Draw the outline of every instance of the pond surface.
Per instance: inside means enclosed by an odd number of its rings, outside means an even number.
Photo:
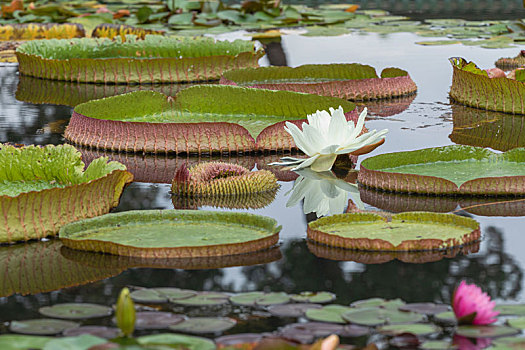
[[[408,210],[415,208],[440,211],[458,211],[479,221],[482,229],[482,242],[469,254],[428,253],[410,256],[385,253],[381,254],[348,252],[317,246],[306,241],[306,222],[316,219],[314,214],[305,215],[301,204],[291,208],[286,207],[293,181],[283,182],[273,201],[267,207],[247,211],[275,218],[282,227],[280,247],[261,256],[246,257],[231,264],[246,266],[206,269],[127,268],[109,258],[100,260],[83,270],[73,263],[84,258],[60,247],[55,240],[4,247],[0,247],[0,281],[4,295],[42,290],[48,292],[25,296],[15,295],[0,298],[0,321],[38,317],[37,307],[63,302],[113,303],[120,289],[125,286],[166,287],[236,292],[247,291],[285,291],[290,293],[325,290],[336,293],[339,305],[370,297],[401,298],[407,302],[428,301],[449,303],[453,289],[463,278],[476,283],[498,301],[525,302],[523,271],[525,267],[525,235],[523,231],[525,201],[504,203],[492,210],[478,211],[469,208],[473,203],[469,199],[407,196],[381,197],[362,191],[361,197],[367,209],[375,209],[374,205],[395,211]],[[420,37],[407,33],[390,35],[356,34],[334,37],[305,37],[297,35],[283,36],[278,56],[290,66],[312,63],[343,63],[358,62],[372,65],[378,70],[392,66],[407,70],[418,86],[418,92],[414,99],[403,99],[396,105],[374,102],[375,113],[365,125],[370,129],[390,129],[385,144],[370,154],[359,157],[358,164],[367,157],[383,153],[454,144],[484,142],[486,146],[501,150],[501,139],[512,139],[519,146],[523,128],[523,118],[452,106],[448,99],[452,71],[448,58],[456,55],[474,61],[482,67],[492,67],[497,57],[514,57],[520,48],[492,50],[471,46],[454,45],[438,47],[425,47],[414,44]],[[71,107],[21,102],[15,98],[19,78],[15,67],[0,67],[0,141],[29,144],[60,144],[64,142],[61,133],[71,114]],[[169,192],[170,185],[144,182],[135,182],[126,188],[116,211],[139,209],[175,208]],[[174,169],[185,161],[198,161],[194,159],[122,155],[113,155],[145,175],[135,177],[143,181],[169,181]],[[258,156],[234,160],[250,166],[268,164],[268,160]],[[461,137],[466,128],[476,134],[479,127],[478,138]],[[243,37],[244,32],[219,36],[224,38]],[[36,92],[44,87],[36,79],[32,84]],[[505,117],[512,118],[513,126],[505,128]],[[268,65],[268,59],[263,57],[261,64]],[[216,210],[206,205],[198,208]],[[79,286],[50,291],[60,287]],[[33,264],[35,269],[22,269]],[[489,214],[513,216],[483,216]],[[265,330],[271,330],[272,325],[266,325]],[[24,271],[34,271],[33,276]]]

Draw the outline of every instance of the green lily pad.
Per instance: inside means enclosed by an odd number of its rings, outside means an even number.
[[[106,213],[118,204],[119,198],[124,186],[132,180],[132,175],[126,171],[122,164],[115,162],[107,162],[107,158],[97,158],[86,169],[80,154],[74,147],[67,145],[38,147],[34,146],[17,147],[0,144],[0,207],[5,208],[5,214],[0,219],[0,243],[11,243],[24,240],[37,239],[56,234],[61,226],[69,222]],[[98,197],[97,201],[93,201],[94,192]],[[41,208],[55,208],[50,211],[45,211]]]
[[[160,303],[165,303],[172,299],[182,299],[187,298],[193,296],[198,293],[194,291],[175,288],[146,288],[142,289],[136,290],[130,293],[131,298],[136,302],[143,303],[151,304]]]
[[[235,70],[224,73],[221,79],[221,84],[233,84],[241,86],[277,90],[285,90],[337,97],[349,100],[367,100],[405,95],[416,92],[417,87],[406,71],[396,68],[385,68],[379,77],[374,68],[367,65],[354,63],[350,64],[303,65],[296,68],[280,66],[255,68]]]
[[[342,313],[342,318],[350,323],[365,326],[380,326],[386,324],[409,323],[419,322],[423,320],[424,316],[420,314],[412,312],[402,312],[394,309],[372,308],[359,308]]]
[[[525,195],[525,188],[523,180],[525,173],[525,166],[522,161],[525,157],[525,149],[514,149],[502,154],[497,154],[487,149],[475,147],[454,145],[450,146],[423,149],[414,151],[389,153],[368,158],[362,162],[358,178],[359,182],[366,186],[397,192],[411,192],[429,194],[473,194],[486,196],[491,195]],[[384,177],[389,177],[389,181],[381,181]]]
[[[143,336],[136,338],[139,344],[144,345],[157,345],[161,346],[164,345],[170,348],[176,348],[178,347],[189,350],[215,350],[216,348],[215,344],[212,341],[205,338],[178,334],[161,333],[152,335]]]
[[[482,326],[466,325],[464,326],[459,326],[456,331],[456,334],[469,338],[491,338],[509,336],[517,334],[521,331],[517,329],[506,326]]]
[[[76,320],[77,319],[81,319],[96,318],[109,316],[114,312],[111,308],[103,305],[84,303],[66,303],[62,304],[57,304],[52,306],[42,307],[39,309],[39,313],[47,317]]]
[[[268,312],[274,316],[281,317],[300,317],[305,316],[306,311],[310,309],[320,309],[322,306],[318,304],[308,303],[293,303],[289,304],[275,305],[269,307]]]
[[[520,317],[516,318],[511,318],[507,320],[507,324],[512,327],[514,328],[523,329],[521,330],[525,329],[525,317]]]
[[[467,62],[464,58],[454,57],[449,59],[453,68],[453,74],[450,95],[452,99],[465,105],[478,108],[515,114],[525,114],[525,104],[515,102],[521,100],[521,96],[525,96],[525,83],[511,79],[502,77],[498,78],[493,78],[470,71],[468,68],[476,65],[472,62]]]
[[[269,248],[277,243],[280,228],[273,219],[252,214],[243,213],[181,210],[148,210],[146,211],[130,211],[106,215],[92,219],[80,221],[64,226],[60,232],[60,237],[65,246],[75,249],[104,252],[112,254],[138,257],[173,258],[216,256],[246,253]]]
[[[435,323],[440,325],[447,326],[453,326],[457,324],[457,321],[455,315],[453,311],[446,311],[448,312],[444,312],[436,314],[433,317],[435,321]]]
[[[319,243],[346,249],[355,249],[371,251],[417,251],[445,249],[470,243],[479,240],[480,236],[479,225],[475,220],[450,214],[422,212],[408,212],[392,215],[391,221],[387,222],[386,218],[376,214],[366,213],[348,213],[324,217],[308,224],[307,234],[309,239]]]
[[[11,332],[23,334],[34,335],[54,335],[62,333],[65,329],[75,328],[79,326],[79,324],[74,322],[61,320],[51,319],[32,319],[34,320],[16,321],[12,321],[10,324],[9,329]]]
[[[451,342],[442,340],[431,340],[423,342],[420,346],[420,349],[427,350],[447,350],[456,349],[458,348],[451,344]]]
[[[488,349],[493,350],[514,350],[523,349],[525,346],[525,338],[511,337],[501,337],[503,338],[498,338],[493,341],[492,346]]]
[[[336,299],[336,295],[330,292],[302,292],[299,294],[295,294],[291,296],[292,300],[296,302],[309,303],[318,303],[322,304],[331,302]]]
[[[51,340],[44,345],[43,350],[67,350],[71,349],[80,350],[87,350],[95,346],[107,343],[106,339],[91,335],[86,334],[78,336],[57,338]]]
[[[124,43],[120,36],[112,40],[104,38],[87,38],[63,40],[49,40],[29,41],[18,47],[16,52],[21,74],[49,79],[85,82],[110,83],[143,83],[189,81],[202,81],[219,78],[222,72],[233,67],[250,67],[257,66],[258,59],[263,55],[263,51],[255,51],[253,42],[238,40],[233,42],[225,41],[216,41],[211,38],[188,38],[148,35],[142,40],[127,35]]]
[[[174,98],[151,91],[139,91],[88,102],[76,106],[73,115],[65,132],[65,138],[72,142],[86,146],[122,151],[164,153],[170,152],[181,153],[204,153],[245,152],[271,150],[291,150],[295,148],[292,137],[283,129],[285,120],[300,125],[306,116],[320,110],[342,107],[346,114],[347,120],[358,120],[354,104],[335,97],[306,95],[288,91],[273,91],[221,85],[199,85],[182,90]],[[100,128],[104,137],[93,133]]]
[[[283,292],[264,293],[262,292],[252,292],[248,293],[243,293],[232,296],[230,299],[233,304],[247,306],[266,306],[284,304],[289,302],[291,298],[289,295]]]
[[[38,336],[26,335],[22,335],[2,334],[0,337],[0,348],[7,350],[19,350],[40,349],[44,347],[47,342],[55,338],[50,337]]]
[[[345,324],[347,322],[343,319],[342,315],[347,312],[353,309],[342,305],[332,305],[328,305],[323,307],[319,309],[310,309],[306,311],[306,317],[311,320],[315,321],[335,323]]]
[[[436,46],[449,45],[458,44],[462,42],[458,40],[433,40],[431,41],[422,41],[416,42],[416,44],[426,46]]]
[[[193,317],[188,319],[187,319],[180,323],[169,327],[170,331],[189,333],[199,334],[208,333],[221,333],[235,326],[237,323],[235,319],[224,317]]]
[[[525,316],[525,304],[508,304],[506,305],[496,305],[495,309],[493,310],[498,311],[499,311],[501,316],[507,315],[520,316]]]
[[[188,298],[182,299],[174,299],[170,301],[176,304],[187,306],[210,306],[227,304],[229,301],[229,296],[225,294],[216,292],[199,292],[194,296]]]
[[[376,331],[382,334],[393,336],[400,335],[404,333],[410,333],[419,336],[424,336],[432,334],[438,333],[442,330],[434,325],[418,323],[412,324],[403,324],[387,325],[379,327]]]
[[[393,309],[397,309],[406,303],[400,299],[386,300],[382,298],[368,298],[370,299],[359,300],[352,303],[351,306],[355,308],[367,308],[376,307]]]
[[[399,308],[400,311],[406,311],[415,312],[423,314],[430,315],[439,314],[450,310],[450,306],[445,304],[425,303],[410,303],[412,304],[407,304],[400,307]]]

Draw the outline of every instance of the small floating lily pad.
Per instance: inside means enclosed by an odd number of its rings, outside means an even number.
[[[432,315],[442,313],[450,310],[450,306],[445,304],[425,303],[413,303],[407,304],[399,307],[399,311],[406,311],[415,312],[428,315]]]
[[[435,323],[444,326],[453,326],[457,324],[457,320],[455,315],[453,311],[448,311],[446,312],[438,313],[433,316],[434,318]]]
[[[516,318],[511,318],[507,320],[507,324],[512,327],[524,330],[525,328],[525,317],[520,317]]]
[[[355,308],[366,308],[377,307],[382,308],[397,309],[405,305],[404,301],[400,299],[393,299],[389,300],[381,298],[368,298],[370,299],[359,300],[352,303],[351,306]]]
[[[32,319],[34,320],[16,321],[12,321],[10,324],[9,329],[11,332],[31,335],[54,335],[62,333],[65,329],[75,328],[79,326],[79,324],[74,322],[61,320],[51,319]]]
[[[106,215],[92,219],[80,221],[63,227],[59,234],[64,245],[74,249],[103,252],[112,254],[138,257],[173,258],[216,256],[246,253],[269,248],[277,243],[280,228],[272,218],[245,213],[181,210],[148,210],[144,211],[130,211]]]
[[[82,326],[80,327],[68,329],[63,332],[63,335],[69,337],[78,336],[84,334],[88,334],[99,337],[107,339],[112,339],[118,336],[121,331],[117,328],[113,327],[97,326]]]
[[[227,84],[275,90],[286,90],[342,98],[348,100],[366,100],[399,96],[413,93],[418,89],[406,71],[396,68],[385,68],[379,77],[374,68],[367,65],[353,63],[351,64],[314,64],[299,66],[294,68],[282,66],[263,67],[233,70],[224,73],[221,79],[221,84]]]
[[[347,323],[342,316],[343,314],[352,310],[352,308],[345,306],[341,305],[337,305],[329,305],[325,306],[320,309],[310,309],[306,311],[306,317],[311,320],[315,321],[344,324]]]
[[[238,305],[249,306],[266,306],[284,304],[290,301],[291,297],[287,294],[283,292],[274,292],[270,293],[256,292],[252,292],[248,293],[243,293],[235,295],[230,298],[231,302]]]
[[[405,251],[436,250],[445,249],[466,244],[478,240],[480,236],[479,224],[475,220],[450,214],[446,214],[422,212],[408,212],[391,216],[391,221],[387,222],[386,218],[376,214],[364,213],[350,213],[324,217],[308,224],[308,238],[319,243],[342,248],[349,249],[384,251]]]
[[[50,337],[27,335],[20,335],[6,334],[2,334],[0,337],[0,349],[19,350],[36,349],[40,349],[44,347],[46,343],[55,338]]]
[[[525,149],[520,148],[511,150],[504,153],[495,153],[485,148],[466,146],[454,145],[442,147],[424,149],[413,151],[389,153],[368,158],[361,163],[358,181],[365,186],[396,192],[410,192],[428,194],[460,194],[493,195],[525,195]]]
[[[140,330],[159,329],[166,329],[171,326],[183,322],[186,318],[185,316],[169,312],[147,311],[140,311],[136,313],[136,317],[135,328]]]
[[[493,310],[498,311],[499,311],[501,316],[506,315],[521,316],[525,316],[525,304],[504,304],[502,305],[496,305],[495,309]]]
[[[318,303],[322,304],[331,302],[336,299],[336,295],[330,292],[302,292],[299,294],[295,294],[291,296],[292,300],[296,302],[311,303]]]
[[[160,303],[165,303],[172,299],[182,299],[187,298],[193,296],[197,294],[197,292],[189,290],[174,288],[145,288],[143,289],[136,290],[130,293],[131,298],[136,302],[143,303],[151,304]]]
[[[223,332],[235,326],[237,322],[234,319],[226,317],[191,317],[178,324],[169,327],[170,330],[177,332],[192,333],[196,334],[211,333],[218,333]]]
[[[499,337],[515,335],[521,332],[517,329],[506,326],[483,326],[465,325],[463,326],[459,326],[456,331],[456,334],[469,338],[492,338]]]
[[[47,317],[76,320],[77,319],[81,319],[96,318],[109,316],[114,312],[111,308],[103,305],[84,303],[66,303],[62,304],[57,304],[52,306],[42,307],[39,309],[39,313]]]
[[[292,303],[290,304],[276,305],[269,307],[268,312],[274,316],[281,317],[299,317],[304,316],[307,310],[312,309],[318,309],[322,306],[318,304],[308,303]]]
[[[239,334],[227,335],[215,338],[215,342],[219,348],[224,348],[231,347],[236,348],[242,344],[249,344],[252,346],[254,346],[260,342],[264,335],[255,333],[241,333]]]
[[[189,350],[215,350],[216,348],[215,344],[211,340],[204,338],[186,335],[178,334],[164,333],[151,335],[143,336],[136,338],[139,344],[144,345],[155,345],[160,346],[165,345],[171,348],[181,348]]]
[[[70,337],[65,337],[55,338],[46,343],[42,350],[69,349],[82,350],[88,350],[95,346],[107,343],[107,339],[87,334],[82,334],[82,335]]]
[[[395,336],[400,335],[405,333],[409,333],[420,336],[423,336],[440,332],[440,329],[434,325],[418,323],[412,324],[404,324],[386,325],[379,328],[376,330],[381,334],[383,334],[391,336]]]
[[[430,340],[422,343],[419,348],[425,350],[447,350],[456,349],[458,348],[451,344],[451,342],[442,340]]]
[[[354,324],[366,326],[378,326],[386,324],[407,323],[411,323],[418,322],[424,319],[424,316],[420,314],[412,312],[402,312],[394,309],[372,308],[360,308],[358,309],[351,310],[342,314],[342,318],[347,321]]]
[[[179,305],[190,306],[210,306],[226,304],[229,302],[229,296],[226,294],[215,292],[198,292],[197,294],[188,298],[180,299],[171,299],[170,301],[174,303]]]

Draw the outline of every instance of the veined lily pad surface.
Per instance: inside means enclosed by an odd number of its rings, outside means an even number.
[[[99,83],[144,83],[190,81],[202,81],[219,79],[222,72],[233,68],[254,67],[258,65],[258,60],[263,54],[261,50],[256,51],[252,42],[238,40],[234,42],[224,41],[216,41],[211,38],[187,38],[167,37],[156,35],[147,35],[143,41],[132,36],[127,36],[124,42],[119,36],[114,40],[89,38],[37,41],[30,41],[18,47],[16,52],[21,74],[47,79]]]
[[[480,236],[479,224],[475,220],[450,214],[443,214],[423,212],[408,212],[392,216],[392,220],[387,222],[385,218],[376,214],[358,213],[336,215],[319,219],[308,225],[308,238],[319,243],[342,248],[350,249],[380,251],[413,251],[446,249],[470,243],[479,240]]]
[[[182,90],[172,99],[160,93],[141,91],[88,102],[77,106],[65,132],[65,138],[77,144],[99,148],[122,151],[164,153],[170,152],[181,153],[247,152],[271,150],[291,150],[296,147],[292,138],[284,129],[284,121],[290,121],[300,126],[308,114],[321,110],[342,106],[348,120],[357,120],[357,114],[353,103],[338,98],[304,94],[286,91],[275,91],[228,86],[212,85],[201,85]]]
[[[406,71],[396,68],[385,68],[379,77],[374,68],[369,65],[355,64],[305,65],[293,68],[280,66],[252,68],[231,71],[224,73],[221,79],[221,84],[231,84],[259,88],[278,90],[285,90],[310,93],[327,96],[332,96],[352,100],[366,100],[393,97],[414,93],[418,88]]]
[[[525,149],[521,148],[514,149],[498,155],[487,149],[467,146],[444,146],[446,147],[431,148],[405,152],[388,153],[369,158],[362,162],[358,179],[360,183],[366,186],[396,192],[406,192],[428,194],[520,195],[525,195]]]
[[[450,58],[453,69],[453,75],[450,93],[450,97],[456,101],[468,106],[495,111],[517,114],[525,114],[525,100],[522,98],[525,94],[525,83],[505,77],[489,78],[486,72],[478,68],[473,62],[468,62],[462,58]]]
[[[61,229],[60,238],[66,246],[76,249],[101,252],[119,255],[142,257],[177,258],[216,256],[238,254],[256,251],[268,248],[277,243],[280,228],[274,219],[253,214],[225,212],[170,210],[151,210],[149,211],[131,211],[105,215],[100,217],[73,223]]]
[[[117,206],[123,187],[133,179],[132,175],[125,170],[125,166],[116,162],[107,162],[107,158],[97,158],[85,169],[79,152],[73,147],[69,145],[37,147],[29,146],[20,148],[7,145],[0,145],[0,208],[4,214],[0,219],[0,243],[9,243],[41,238],[58,233],[59,228],[66,223],[107,213],[113,207]]]

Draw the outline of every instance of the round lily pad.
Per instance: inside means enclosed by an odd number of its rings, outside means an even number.
[[[501,316],[508,315],[521,316],[525,316],[525,304],[509,304],[507,305],[496,305],[495,309],[493,310],[498,311],[499,311]]]
[[[234,304],[246,306],[266,306],[284,304],[290,301],[290,296],[283,292],[264,293],[262,292],[251,292],[249,293],[243,293],[232,296],[230,299]]]
[[[352,308],[341,305],[337,305],[329,305],[325,306],[320,309],[310,309],[306,311],[306,317],[311,320],[315,321],[344,324],[347,323],[342,317],[343,314],[347,312],[352,310]]]
[[[430,148],[412,151],[389,153],[368,158],[361,163],[358,181],[365,186],[396,192],[404,192],[428,194],[472,194],[485,196],[490,195],[521,195],[525,194],[524,178],[525,174],[525,150],[520,148],[511,150],[504,153],[495,153],[488,149],[469,146],[453,145],[444,147]]]
[[[391,336],[395,336],[400,335],[404,333],[408,333],[420,336],[430,335],[431,334],[438,333],[442,330],[434,325],[418,323],[413,324],[404,324],[386,325],[379,328],[377,330],[379,333]]]
[[[251,347],[253,347],[261,341],[264,335],[265,334],[251,333],[241,333],[239,334],[227,335],[215,338],[215,342],[219,348],[224,348],[231,347],[236,348],[244,345],[245,344],[250,344]]]
[[[107,339],[112,339],[118,336],[121,331],[117,328],[113,327],[97,326],[82,326],[80,327],[68,329],[63,332],[63,336],[72,337],[84,334],[87,334]]]
[[[136,338],[137,342],[142,345],[155,345],[160,346],[165,345],[170,348],[181,348],[189,350],[215,350],[216,348],[214,342],[210,340],[205,338],[186,335],[179,334],[165,333],[143,336]]]
[[[525,348],[525,338],[519,337],[501,337],[503,338],[498,338],[493,341],[492,345],[494,345],[489,349],[494,350],[516,350]]]
[[[450,343],[452,342],[441,340],[429,340],[431,341],[426,341],[421,344],[419,348],[423,350],[446,350],[457,349],[457,347],[455,347]]]
[[[179,305],[190,306],[210,306],[226,304],[229,302],[229,296],[225,294],[216,292],[198,292],[197,294],[188,298],[180,299],[173,299],[169,301]]]
[[[451,214],[447,214],[424,212],[409,212],[393,215],[390,221],[380,215],[368,213],[349,213],[324,217],[308,224],[308,238],[322,244],[348,249],[370,250],[377,251],[405,251],[440,250],[462,245],[478,240],[480,236],[479,224],[472,219]]]
[[[351,306],[355,308],[368,308],[375,307],[386,308],[397,309],[405,305],[405,302],[400,299],[396,299],[388,300],[381,298],[368,298],[370,299],[359,300],[352,303]]]
[[[16,321],[12,321],[10,324],[9,329],[11,332],[24,334],[35,335],[54,335],[59,334],[67,329],[79,327],[79,324],[74,322],[54,319],[32,319],[34,320]]]
[[[456,331],[456,334],[462,336],[469,338],[491,338],[508,336],[515,335],[521,332],[517,329],[506,326],[483,326],[465,325],[463,326],[459,326]]]
[[[146,288],[142,289],[136,290],[130,293],[131,298],[136,302],[143,303],[151,304],[160,303],[165,303],[172,299],[182,299],[187,298],[193,296],[198,293],[194,291],[175,288]]]
[[[411,323],[419,322],[423,320],[424,316],[420,314],[412,312],[404,312],[393,309],[381,308],[359,308],[345,312],[341,315],[344,320],[354,324],[366,326],[378,326],[386,324]]]
[[[457,321],[455,315],[453,311],[448,311],[437,314],[433,315],[433,316],[435,323],[440,325],[449,327],[457,324]]]
[[[103,317],[110,316],[113,312],[112,308],[102,305],[93,304],[85,303],[65,303],[63,304],[57,304],[52,306],[42,307],[39,309],[39,313],[47,317],[76,320],[77,319],[83,319]]]
[[[132,211],[110,214],[87,220],[79,221],[63,227],[60,233],[60,237],[65,246],[75,249],[103,252],[118,255],[132,256],[148,258],[178,258],[216,256],[246,253],[269,248],[277,243],[280,229],[275,220],[270,218],[247,213],[181,210],[147,210],[143,211]]]
[[[521,329],[525,329],[525,317],[519,317],[517,318],[511,318],[507,320],[507,324],[512,327],[514,328]]]
[[[192,317],[178,324],[170,326],[169,329],[176,332],[192,333],[196,334],[211,333],[218,333],[223,332],[235,326],[237,322],[234,319],[226,317]]]
[[[2,334],[0,337],[0,349],[18,350],[35,349],[40,349],[44,347],[46,343],[55,338],[51,337],[27,335]]]
[[[278,331],[278,335],[286,339],[295,341],[301,343],[312,343],[316,338],[328,336],[332,334],[336,334],[342,337],[346,337],[351,338],[364,336],[369,334],[370,330],[369,328],[356,325],[343,325],[331,323],[319,322],[308,322],[304,323],[296,323],[287,325]]]
[[[166,329],[170,326],[183,322],[186,318],[185,316],[169,312],[151,311],[141,311],[136,313],[136,317],[135,328],[144,330],[145,329]]]
[[[292,304],[275,305],[268,307],[268,312],[274,316],[281,317],[299,317],[304,316],[307,310],[312,309],[318,309],[322,307],[318,304],[308,303],[290,303]]]
[[[302,292],[299,294],[295,294],[291,296],[291,299],[296,302],[311,303],[318,303],[322,304],[331,302],[336,299],[336,295],[332,293],[328,292]]]
[[[379,77],[374,68],[368,65],[354,64],[312,64],[295,67],[275,66],[234,70],[224,73],[220,81],[221,84],[235,85],[256,88],[293,91],[321,95],[338,97],[347,100],[366,100],[399,96],[414,93],[418,88],[406,71],[396,68],[385,68]]]
[[[442,313],[450,310],[450,306],[445,304],[425,303],[413,303],[407,304],[399,307],[399,311],[408,311],[415,312],[428,315],[432,315]]]

